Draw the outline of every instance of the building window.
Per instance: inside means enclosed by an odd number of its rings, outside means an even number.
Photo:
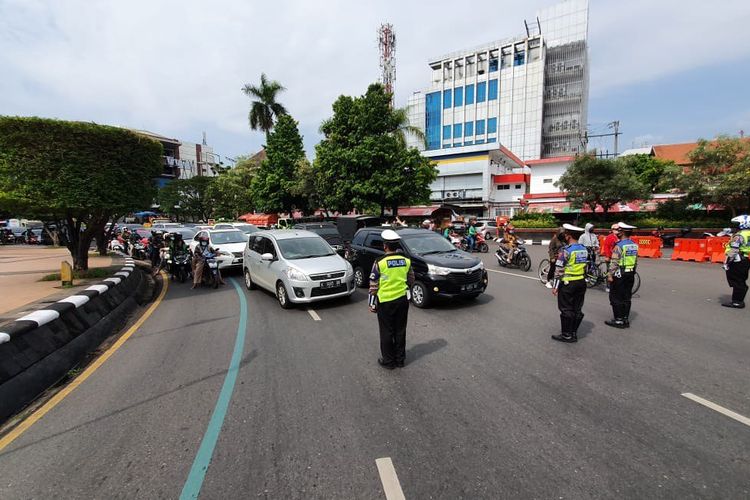
[[[544,180],[543,178],[543,183],[546,184],[551,184],[553,180],[552,178],[545,178]]]
[[[451,125],[447,125],[443,126],[443,132],[442,136],[443,140],[450,139],[451,137]]]
[[[453,125],[453,137],[454,139],[463,137],[462,130],[462,124],[458,123]]]
[[[464,146],[468,146],[473,144],[473,141],[465,141],[464,144]]]
[[[479,145],[480,144],[484,144],[484,139],[477,139],[475,142],[475,144]]]
[[[474,84],[470,84],[465,86],[465,104],[468,105],[474,104]]]
[[[477,84],[477,103],[485,102],[486,98],[486,82],[481,82]]]
[[[451,144],[449,143],[444,143],[443,146],[443,148],[451,148]]]
[[[454,90],[454,107],[458,107],[463,105],[463,95],[464,97],[463,87],[456,87]]]
[[[480,76],[486,72],[487,57],[487,53],[482,53],[484,54],[479,54],[477,57],[478,61],[477,68],[477,72]]]
[[[497,190],[508,190],[510,189],[510,185],[506,184],[499,184],[496,186]]]
[[[522,185],[520,184],[516,184],[515,187],[515,189],[521,189]]]
[[[501,49],[501,68],[503,69],[508,68],[512,66],[512,47],[508,46]]]
[[[448,62],[444,64],[444,72],[443,76],[445,81],[449,81],[452,80],[452,63]]]
[[[464,130],[465,136],[470,137],[474,136],[473,127],[473,122],[466,122],[464,125]]]
[[[498,79],[494,79],[489,81],[488,94],[488,100],[496,100],[498,96]]]
[[[469,78],[475,76],[475,63],[474,58],[472,55],[471,57],[467,57],[466,62],[466,77]]]
[[[453,147],[460,147],[463,145],[460,143],[455,143],[454,142]]]
[[[497,118],[489,118],[487,121],[487,131],[489,134],[496,133],[497,131]]]
[[[442,114],[440,107],[440,92],[434,92],[426,95],[425,129],[425,132],[427,144],[427,149],[439,149],[441,144],[440,133]]]
[[[452,90],[450,89],[445,89],[443,93],[443,109],[447,109],[451,108],[452,104]]]
[[[523,46],[524,45],[517,45],[516,47],[516,51],[514,55],[514,66],[519,66],[524,64],[525,62],[525,50]]]
[[[489,65],[489,72],[496,72],[498,69],[498,50],[494,50],[490,52]]]
[[[463,69],[463,65],[461,61],[456,59],[455,64],[456,79],[462,79],[464,74]]]
[[[485,133],[485,121],[483,120],[479,120],[477,121],[476,122],[476,135],[484,135]],[[477,143],[479,142],[478,140]]]
[[[496,138],[488,138],[487,141],[487,143],[494,143],[496,142]]]

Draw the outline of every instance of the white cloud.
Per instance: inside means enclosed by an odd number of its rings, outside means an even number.
[[[376,29],[381,21],[393,22],[398,37],[396,103],[404,105],[409,94],[429,82],[427,61],[430,57],[523,32],[523,18],[532,19],[537,9],[552,4],[554,0],[500,3],[488,0],[465,4],[441,0],[427,4],[389,0],[373,3],[332,0],[324,3],[298,0],[270,2],[174,0],[168,1],[0,0],[0,113],[38,115],[124,125],[197,141],[203,129],[222,154],[234,155],[258,149],[264,137],[247,128],[248,99],[239,91],[245,82],[257,82],[261,71],[282,82],[288,89],[280,98],[299,122],[309,152],[318,139],[318,124],[330,114],[331,104],[339,94],[361,94],[379,76]],[[722,61],[746,58],[750,55],[749,2],[727,0],[707,8],[703,2],[632,0],[626,3],[593,1],[590,18],[593,93],[600,93],[619,85],[627,85]],[[737,38],[725,41],[725,33],[731,33]]]

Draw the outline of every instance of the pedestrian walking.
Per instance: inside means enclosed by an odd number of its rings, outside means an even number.
[[[377,362],[385,368],[390,369],[404,366],[405,360],[405,346],[410,290],[411,286],[414,282],[414,273],[411,267],[411,260],[399,253],[400,247],[400,237],[396,231],[388,229],[382,232],[385,255],[374,263],[370,276],[369,305],[370,311],[377,314],[379,327],[381,355]]]
[[[561,323],[561,333],[557,335],[552,335],[552,339],[562,342],[571,343],[577,342],[577,332],[584,316],[582,312],[586,290],[585,273],[588,263],[588,253],[587,248],[576,242],[585,229],[569,224],[563,224],[563,233],[566,245],[560,251],[557,259],[552,294],[557,297]]]
[[[732,289],[732,293],[731,302],[721,304],[726,307],[740,309],[745,307],[744,300],[748,290],[747,280],[750,269],[750,215],[741,215],[732,219],[732,222],[738,222],[740,230],[733,235],[730,241],[725,247],[725,258],[724,267],[728,284]]]
[[[638,246],[631,238],[634,227],[620,221],[616,233],[618,240],[612,251],[608,271],[607,279],[610,291],[609,296],[614,318],[604,322],[609,326],[622,329],[630,327],[629,317],[631,308],[631,301],[638,256]]]

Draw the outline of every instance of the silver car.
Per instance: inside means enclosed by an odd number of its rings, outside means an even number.
[[[355,290],[353,271],[351,264],[337,254],[329,244],[320,236],[312,232],[300,230],[272,230],[251,234],[244,252],[243,266],[245,283],[249,290],[259,287],[274,292],[281,307],[288,310],[294,304],[304,304],[318,301],[350,296]]]

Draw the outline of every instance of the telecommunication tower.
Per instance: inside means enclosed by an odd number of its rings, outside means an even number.
[[[383,23],[378,30],[380,58],[380,66],[382,70],[381,80],[386,90],[393,95],[396,76],[395,56],[396,42],[395,32],[392,25],[388,23]]]

